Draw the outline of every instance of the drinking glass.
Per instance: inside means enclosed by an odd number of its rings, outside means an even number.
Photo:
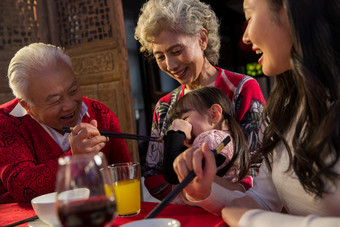
[[[56,185],[57,198],[56,201],[57,210],[59,218],[63,226],[68,227],[84,227],[99,227],[110,226],[115,214],[115,199],[112,185],[113,183],[111,174],[107,166],[107,162],[103,153],[99,153],[95,155],[76,155],[61,157],[58,161],[59,165],[57,174]]]
[[[114,183],[113,184],[114,192],[116,200],[117,209],[116,210],[118,216],[123,217],[135,215],[139,213],[141,208],[141,201],[140,178],[140,164],[135,162],[129,162],[125,163],[119,163],[109,166],[109,169],[111,169]]]

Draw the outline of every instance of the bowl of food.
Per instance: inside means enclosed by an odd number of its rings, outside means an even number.
[[[40,220],[47,224],[54,226],[61,226],[61,224],[58,217],[56,209],[56,200],[57,192],[52,192],[54,193],[50,193],[39,196],[32,199],[31,202],[33,208]]]

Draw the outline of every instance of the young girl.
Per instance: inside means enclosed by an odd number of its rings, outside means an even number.
[[[262,151],[266,161],[261,165],[259,174],[254,180],[254,186],[245,193],[227,190],[213,183],[216,167],[210,151],[204,146],[200,149],[188,149],[177,157],[174,163],[175,170],[180,181],[193,169],[197,176],[184,190],[189,200],[216,214],[222,214],[223,219],[230,226],[340,226],[340,139],[340,44],[340,0],[244,0],[243,7],[248,24],[243,37],[245,43],[252,45],[252,49],[261,55],[259,59],[264,74],[271,76],[276,75],[275,84],[264,111],[265,130],[262,145]],[[288,214],[279,213],[284,208]],[[204,156],[205,166],[200,165]]]
[[[218,171],[217,175],[233,182],[241,180],[246,174],[249,168],[249,156],[247,150],[247,145],[241,128],[234,118],[234,109],[231,100],[219,88],[211,87],[204,87],[192,91],[183,96],[174,106],[171,110],[169,118],[171,123],[170,130],[164,138],[165,142],[163,169],[163,174],[166,181],[172,184],[179,184],[177,176],[173,169],[173,160],[188,147],[201,147],[204,142],[207,142],[210,150],[212,150],[228,136],[230,136],[231,140],[216,158],[216,163],[218,167]],[[231,159],[235,151],[239,151],[239,158],[233,167],[227,172],[224,168]]]

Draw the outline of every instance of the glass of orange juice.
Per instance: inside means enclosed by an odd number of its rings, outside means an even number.
[[[128,162],[126,163],[119,163],[108,166],[111,170],[113,178],[113,187],[115,195],[116,201],[116,211],[118,216],[123,217],[129,216],[136,215],[140,212],[141,205],[140,177],[141,178],[140,164],[135,162]]]

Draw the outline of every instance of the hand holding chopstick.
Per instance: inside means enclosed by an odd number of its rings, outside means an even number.
[[[103,131],[99,131],[102,136],[120,138],[129,139],[140,140],[144,140],[157,142],[162,143],[163,141],[162,137],[155,137],[139,135],[135,134],[131,134],[115,132]],[[63,126],[63,131],[69,133],[73,130],[73,129],[74,128],[70,127]]]
[[[153,218],[161,212],[165,207],[167,205],[190,183],[194,178],[197,175],[192,170],[181,183],[169,194],[163,199],[161,203],[156,206],[145,218],[146,219]],[[230,141],[231,140],[229,136],[228,136],[211,152],[213,152],[215,156],[221,152],[222,150]],[[227,164],[226,169],[230,169],[233,165],[239,154],[239,152],[233,154],[233,156],[229,163]],[[202,165],[203,167],[204,163],[204,161]]]

